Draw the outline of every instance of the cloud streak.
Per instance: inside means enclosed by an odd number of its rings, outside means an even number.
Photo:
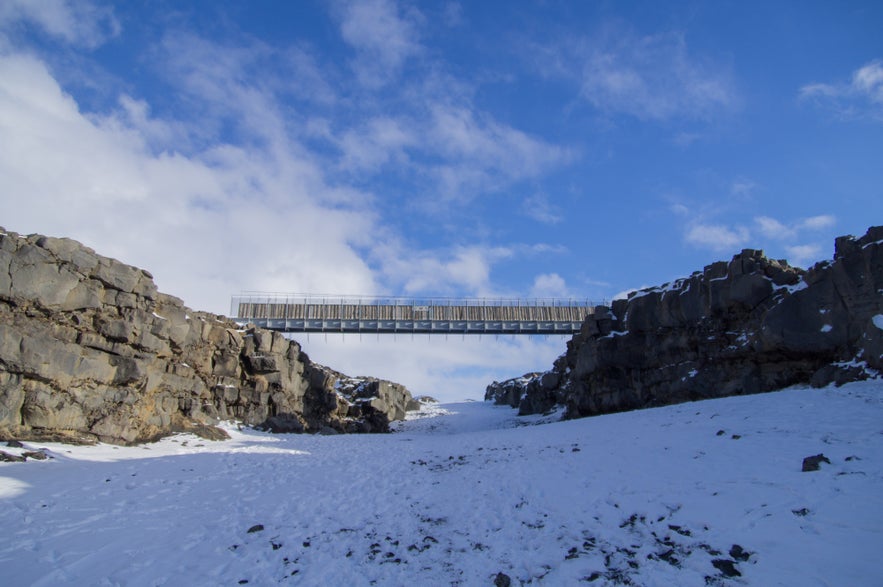
[[[89,0],[74,1],[64,0],[44,0],[35,2],[27,0],[4,0],[0,5],[0,30],[8,29],[18,23],[27,22],[36,25],[48,35],[64,42],[89,49],[94,49],[121,32],[120,24],[109,7],[97,5]]]
[[[561,76],[577,81],[581,98],[606,115],[626,115],[643,121],[694,120],[704,121],[739,107],[739,97],[727,67],[696,54],[690,50],[683,34],[679,32],[663,32],[644,36],[625,26],[608,23],[592,36],[565,39],[546,46],[537,47],[531,57],[544,75]],[[694,139],[682,133],[680,143],[688,144]]]
[[[845,119],[870,119],[883,123],[883,60],[877,59],[869,62],[853,72],[848,82],[822,83],[813,83],[802,86],[799,90],[798,95],[801,101],[808,102],[833,112],[839,117]]]

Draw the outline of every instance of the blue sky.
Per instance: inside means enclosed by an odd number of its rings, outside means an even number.
[[[832,255],[834,236],[860,233],[883,218],[883,2],[317,2],[88,2],[3,0],[0,14],[0,224],[12,231],[74,237],[101,252],[152,271],[161,290],[178,296],[191,307],[228,314],[230,296],[243,290],[421,296],[611,298],[625,290],[669,281],[750,247],[805,267]],[[312,338],[303,342],[309,353],[339,369],[399,378],[419,392],[477,397],[488,380],[546,368],[564,348],[563,339],[384,340]]]

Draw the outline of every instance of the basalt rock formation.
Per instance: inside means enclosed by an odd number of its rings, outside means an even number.
[[[26,237],[0,229],[0,438],[137,443],[188,430],[212,437],[226,434],[213,424],[227,419],[280,431],[387,432],[390,420],[401,419],[412,401],[410,393],[400,385],[374,380],[368,385],[311,362],[297,343],[269,330],[240,326],[225,317],[187,309],[181,300],[158,292],[150,273],[100,255],[73,240],[33,235]]]
[[[486,398],[518,406],[521,414],[544,412],[556,405],[566,406],[565,417],[579,417],[715,397],[771,391],[798,384],[824,385],[862,379],[883,373],[883,227],[872,227],[862,238],[844,237],[836,238],[834,258],[806,271],[766,257],[758,250],[744,250],[729,262],[717,262],[688,277],[663,286],[641,290],[590,315],[549,372],[521,381],[515,380],[489,386]]]

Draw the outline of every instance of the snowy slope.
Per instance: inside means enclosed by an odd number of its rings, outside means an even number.
[[[537,426],[541,419],[519,419],[511,409],[478,402],[443,406],[401,425],[397,434],[373,436],[276,436],[230,427],[232,440],[215,443],[184,435],[140,447],[42,445],[55,457],[49,461],[0,464],[0,585],[22,585],[491,585],[499,572],[510,577],[513,585],[883,585],[883,382],[867,382],[826,389],[793,389],[765,395],[730,398]],[[802,458],[822,453],[831,461],[814,472],[801,472]],[[22,451],[0,446],[8,454]]]

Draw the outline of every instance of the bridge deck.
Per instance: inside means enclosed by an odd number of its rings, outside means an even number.
[[[559,300],[470,300],[456,299],[434,300],[407,300],[400,298],[375,298],[364,300],[347,298],[319,299],[260,295],[256,296],[235,296],[232,301],[231,312],[238,322],[286,332],[405,333],[503,334],[572,334],[578,332],[585,317],[593,312],[595,306],[590,303]]]

